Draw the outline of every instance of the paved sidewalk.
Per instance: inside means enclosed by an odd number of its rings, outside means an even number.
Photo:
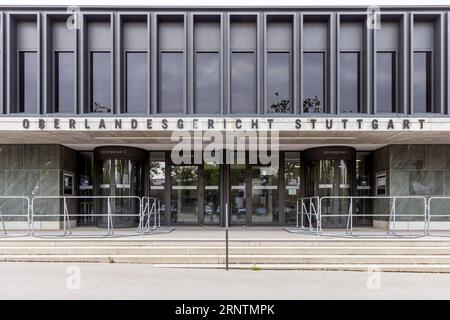
[[[400,273],[338,272],[330,271],[276,271],[226,270],[158,268],[148,265],[120,264],[80,264],[76,265],[61,263],[0,263],[0,299],[248,299],[450,299],[450,274]],[[71,289],[67,287],[76,288],[78,271],[80,276],[80,289]]]

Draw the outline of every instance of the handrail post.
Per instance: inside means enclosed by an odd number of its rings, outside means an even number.
[[[426,199],[425,207],[426,205],[426,210],[425,210],[427,222],[426,227],[426,235],[428,236],[430,235],[431,221],[431,201],[432,197],[430,197],[427,201]]]
[[[300,199],[297,199],[296,204],[296,227],[298,230],[299,226],[299,221],[298,217],[299,213],[299,205]]]
[[[108,230],[108,235],[112,235],[113,233],[112,216],[111,204],[110,202],[111,198],[109,195],[107,198],[107,212]]]
[[[304,217],[304,200],[302,197],[301,202],[301,228],[304,229],[304,220],[302,219],[304,219],[303,215]]]
[[[225,247],[226,245],[225,251],[226,269],[227,272],[229,268],[229,262],[228,258],[229,252],[229,241],[228,234],[229,230],[228,211],[228,203],[225,203],[225,243],[226,241]]]

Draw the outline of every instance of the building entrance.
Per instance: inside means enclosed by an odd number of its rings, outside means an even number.
[[[147,155],[146,151],[137,148],[125,147],[99,147],[94,150],[94,154],[96,178],[96,194],[100,196],[112,196],[108,203],[108,198],[100,198],[96,199],[95,204],[96,212],[100,212],[104,214],[108,213],[108,205],[115,216],[113,223],[115,227],[132,227],[137,226],[139,219],[136,213],[139,213],[139,200],[135,196],[139,197],[143,195],[144,166]],[[101,227],[105,227],[107,223],[106,215],[97,217],[96,224]]]
[[[332,197],[339,196],[350,196],[354,194],[356,153],[355,149],[350,147],[320,147],[307,150],[304,152],[303,157],[305,166],[306,182],[305,188],[306,196]],[[345,227],[347,222],[347,215],[349,199],[328,198],[324,198],[321,202],[322,215],[330,215],[324,217],[322,221],[322,227],[329,228],[338,228]]]

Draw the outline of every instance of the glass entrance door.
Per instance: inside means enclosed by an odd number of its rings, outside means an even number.
[[[329,150],[325,149],[323,153],[322,150],[315,150],[311,155],[305,154],[306,158],[305,162],[306,184],[306,196],[329,197],[321,200],[322,227],[327,228],[342,228],[346,227],[348,220],[348,213],[350,201],[348,198],[336,198],[339,197],[346,197],[353,194],[355,161],[351,159],[355,153],[348,149],[338,150]],[[341,155],[344,159],[319,159],[331,155],[334,157]]]
[[[229,207],[230,223],[236,225],[261,224],[278,224],[280,219],[279,210],[279,199],[278,176],[279,168],[278,163],[273,165],[230,164],[228,173]]]
[[[278,201],[278,167],[266,166],[251,166],[252,184],[252,211],[251,222],[257,224],[278,223],[279,218]]]
[[[110,209],[114,216],[113,221],[114,227],[133,227],[137,225],[139,219],[138,215],[139,211],[139,200],[132,197],[137,196],[141,196],[142,188],[142,184],[143,166],[141,162],[136,160],[111,159],[99,161],[99,196],[111,196],[108,206],[108,198],[101,198],[98,200],[100,211],[103,215],[97,218],[97,225],[104,227],[108,224],[106,215]]]
[[[198,166],[192,165],[172,165],[171,170],[171,180],[172,184],[171,189],[171,222],[181,224],[199,224],[198,198],[199,170]]]
[[[230,186],[229,185],[230,213],[230,224],[245,224],[249,223],[247,216],[247,168],[245,164],[230,164],[229,180]]]

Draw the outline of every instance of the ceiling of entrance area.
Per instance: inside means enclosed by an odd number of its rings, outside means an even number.
[[[171,131],[78,131],[74,132],[62,131],[3,131],[0,140],[0,144],[61,144],[77,150],[91,150],[97,146],[108,145],[120,145],[135,146],[149,150],[169,150],[177,142],[171,142]],[[389,144],[448,144],[450,140],[450,132],[426,131],[416,132],[394,131],[390,132],[382,131],[366,132],[344,131],[316,131],[312,132],[300,131],[283,131],[279,133],[280,150],[301,150],[320,145],[343,145],[352,146],[359,150],[374,150]]]

